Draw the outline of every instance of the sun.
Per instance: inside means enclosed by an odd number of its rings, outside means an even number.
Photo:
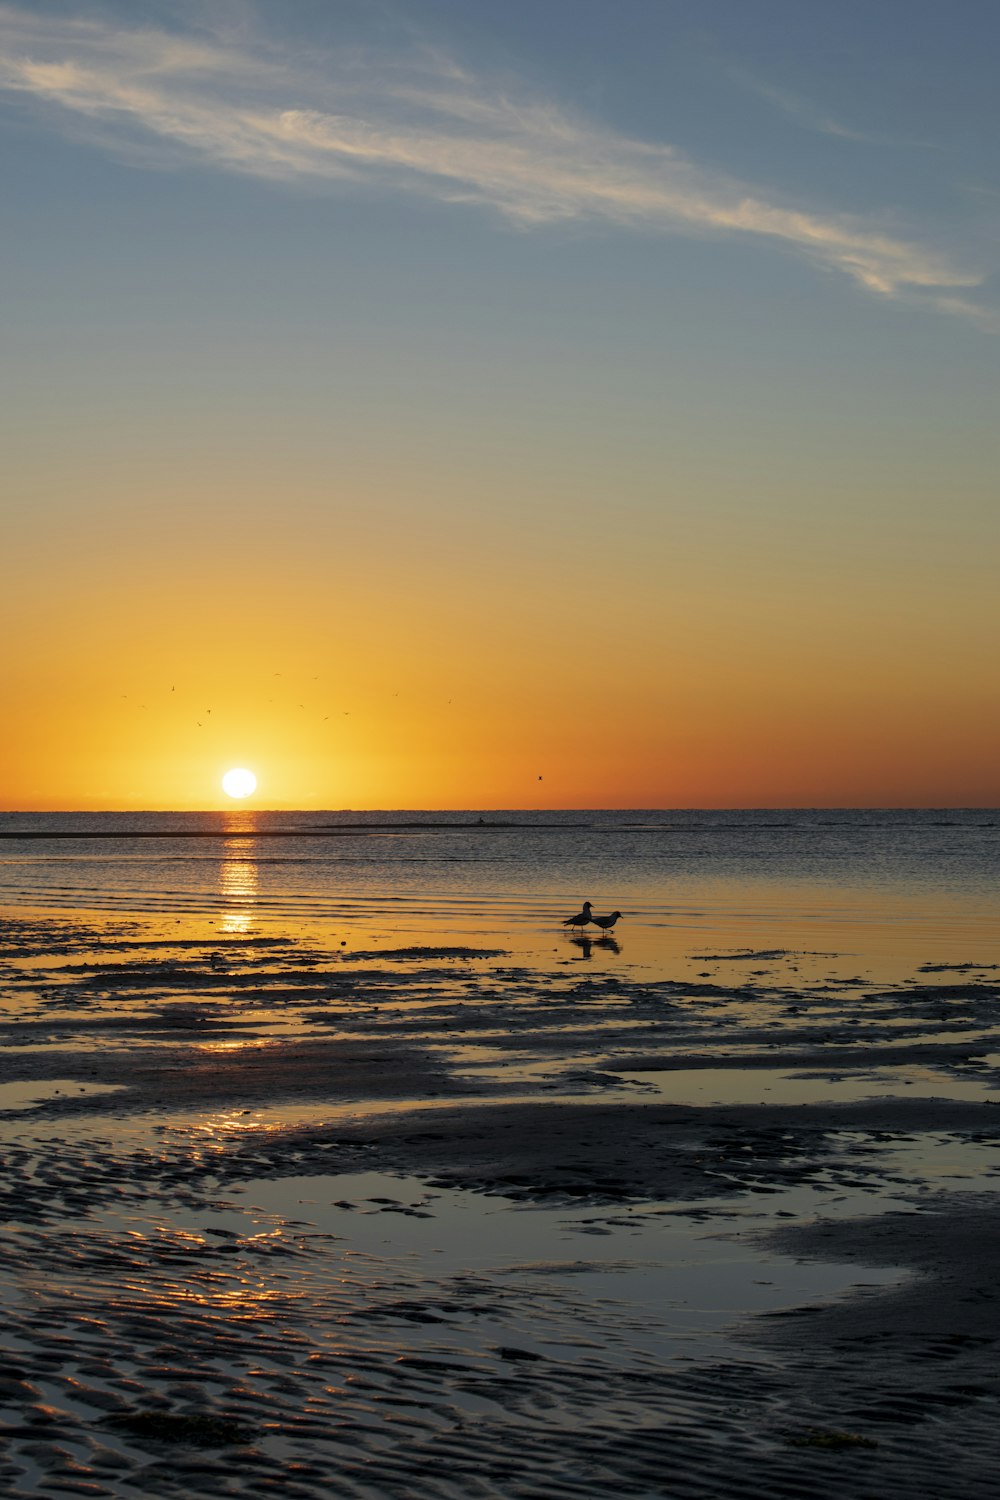
[[[256,776],[249,770],[242,768],[233,768],[226,772],[221,783],[224,790],[229,796],[235,799],[241,799],[250,795],[256,790],[257,782]]]

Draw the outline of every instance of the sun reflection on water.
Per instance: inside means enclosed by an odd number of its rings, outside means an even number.
[[[233,837],[225,841],[219,876],[219,890],[224,903],[220,931],[228,935],[246,935],[252,930],[259,891],[259,875],[256,861],[257,841]],[[249,815],[237,819],[227,818],[227,832],[245,834],[254,831],[256,825]]]

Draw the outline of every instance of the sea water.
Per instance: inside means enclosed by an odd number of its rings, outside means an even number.
[[[310,930],[350,950],[448,942],[501,948],[516,960],[608,966],[626,958],[662,972],[679,958],[744,950],[762,955],[781,949],[838,958],[841,978],[856,958],[859,973],[926,965],[1000,963],[1000,813],[990,810],[513,811],[261,812],[240,807],[215,813],[0,813],[0,908],[147,914],[169,921],[200,919],[229,936]],[[597,912],[623,912],[610,943],[593,927],[575,946],[561,924],[587,899]]]

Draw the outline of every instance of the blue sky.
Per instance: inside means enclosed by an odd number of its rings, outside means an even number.
[[[309,375],[311,337],[344,337],[362,365],[387,346],[404,360],[416,341],[425,366],[444,341],[457,396],[469,387],[462,370],[489,339],[492,369],[522,365],[520,351],[562,370],[602,356],[627,402],[643,400],[670,344],[674,371],[683,358],[693,382],[718,382],[717,410],[735,383],[753,405],[752,369],[762,363],[796,412],[806,370],[823,390],[829,379],[884,391],[887,379],[912,389],[917,412],[941,394],[919,365],[954,350],[949,376],[975,404],[976,387],[994,373],[998,308],[995,248],[1000,196],[991,150],[997,114],[990,68],[1000,21],[991,5],[687,4],[553,0],[547,4],[295,4],[160,4],[0,6],[5,192],[13,330],[82,327],[126,361],[143,328],[157,328],[165,361],[189,322],[244,340],[296,337]]]
[[[997,39],[996,13],[989,6],[851,6],[555,3],[537,5],[317,4],[302,0],[289,5],[201,4],[0,7],[4,94],[14,132],[89,144],[93,167],[77,157],[65,167],[101,182],[98,157],[146,168],[248,177],[302,190],[427,204],[466,204],[518,226],[606,233],[610,228],[661,240],[718,237],[834,269],[880,295],[929,304],[988,324],[996,314],[981,289],[990,276],[989,233],[997,218],[987,113],[995,115],[988,69]],[[672,244],[670,260],[690,260],[690,248]],[[441,227],[463,228],[449,212]]]

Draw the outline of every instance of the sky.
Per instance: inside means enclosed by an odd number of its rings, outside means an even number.
[[[245,765],[258,777],[255,805],[274,808],[976,806],[1000,804],[1000,691],[996,672],[1000,322],[1000,104],[995,85],[1000,9],[984,0],[839,0],[404,0],[38,0],[0,7],[0,426],[4,455],[0,551],[0,807],[10,809],[211,808],[226,803],[221,774]]]

